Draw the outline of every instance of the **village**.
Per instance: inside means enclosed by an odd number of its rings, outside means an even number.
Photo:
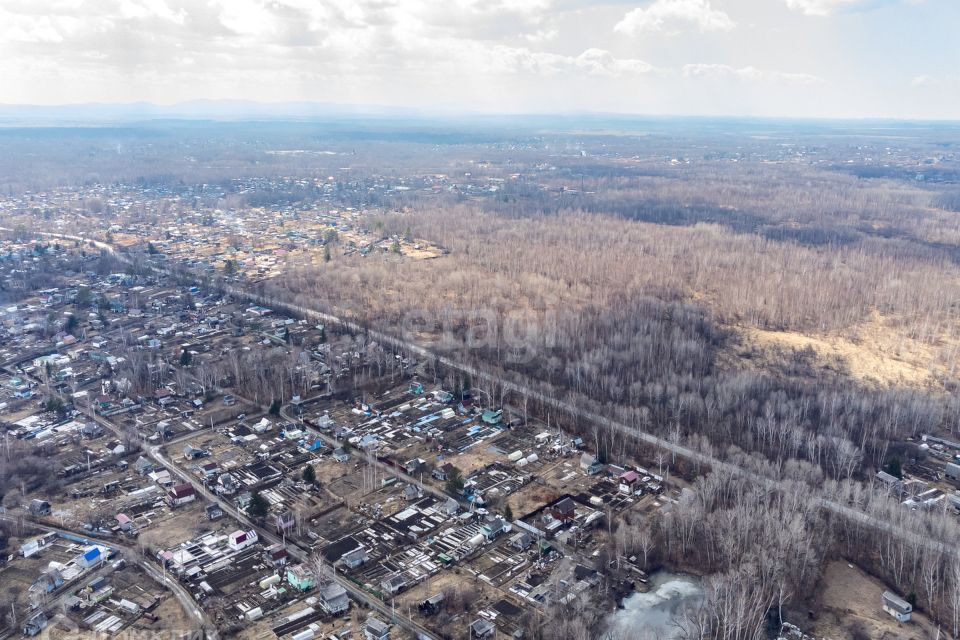
[[[97,237],[119,248],[142,248],[161,266],[185,268],[201,276],[225,275],[228,280],[261,283],[295,269],[330,261],[330,248],[335,245],[343,256],[388,253],[414,260],[429,260],[445,254],[444,249],[426,240],[412,237],[408,229],[389,234],[384,222],[403,219],[403,205],[388,205],[388,198],[401,198],[407,191],[426,198],[455,193],[465,198],[496,193],[505,179],[491,176],[468,176],[455,180],[445,174],[431,174],[409,178],[359,177],[347,167],[332,176],[310,180],[291,178],[237,180],[228,186],[199,185],[176,191],[165,189],[144,189],[131,185],[33,193],[0,201],[0,209],[10,230],[19,235],[26,231],[29,220],[25,214],[39,212],[50,221],[49,231],[69,235],[79,227],[89,226],[90,218],[77,211],[91,205],[115,221],[97,230]],[[269,200],[261,206],[230,206],[245,194],[262,193],[309,194],[309,203],[278,205]],[[7,252],[6,260],[19,260],[20,254]]]
[[[604,566],[605,521],[629,510],[640,515],[670,508],[685,483],[667,470],[602,462],[583,441],[513,407],[492,406],[482,388],[446,388],[429,377],[416,360],[245,301],[179,285],[162,276],[97,271],[104,257],[84,247],[43,247],[41,260],[61,260],[64,279],[3,310],[2,396],[3,455],[43,464],[24,475],[19,500],[6,499],[2,516],[12,529],[10,558],[0,570],[3,580],[22,585],[12,605],[25,635],[82,629],[110,634],[155,623],[159,607],[176,609],[184,627],[198,624],[245,637],[406,637],[520,637],[538,625],[548,604],[590,593],[609,598],[612,580],[643,582],[645,575],[636,557],[616,577]],[[285,398],[249,397],[237,371],[252,360],[273,362],[291,384]],[[29,269],[37,246],[8,246],[8,280]]]

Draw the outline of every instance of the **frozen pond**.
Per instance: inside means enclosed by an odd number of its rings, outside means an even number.
[[[672,621],[687,607],[697,606],[703,596],[703,590],[695,577],[665,572],[657,572],[650,577],[650,590],[646,593],[634,593],[623,600],[623,609],[618,609],[607,617],[607,637],[613,640],[668,640],[678,637],[678,630]]]

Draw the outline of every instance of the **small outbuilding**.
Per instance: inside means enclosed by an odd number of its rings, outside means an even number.
[[[882,596],[883,610],[900,622],[907,622],[911,619],[912,605],[892,592],[886,590]]]

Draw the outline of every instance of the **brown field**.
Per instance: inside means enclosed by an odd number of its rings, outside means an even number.
[[[938,636],[936,628],[924,614],[914,612],[910,622],[903,624],[899,623],[882,610],[881,597],[886,588],[880,581],[870,576],[858,568],[842,561],[834,561],[827,565],[821,581],[823,589],[818,598],[821,608],[811,632],[815,637],[833,640],[852,640],[854,631],[860,625],[869,638],[876,640],[933,640]]]
[[[453,456],[447,456],[445,461],[449,462],[459,469],[465,477],[477,470],[497,461],[503,461],[507,458],[504,455],[491,450],[490,445],[494,440],[488,440],[468,449],[461,454]]]
[[[429,579],[402,593],[396,599],[396,605],[398,609],[405,612],[409,611],[414,617],[418,617],[417,608],[418,603],[439,592],[464,594],[469,593],[476,596],[469,599],[469,611],[474,612],[498,600],[503,595],[500,591],[482,580],[477,579],[467,571],[462,569],[442,570]],[[463,613],[464,609],[460,607],[459,611],[452,609],[448,609],[452,614]]]
[[[190,539],[202,533],[236,528],[236,524],[232,519],[225,517],[211,522],[204,513],[204,502],[198,499],[188,504],[155,516],[149,525],[142,530],[138,538],[138,543],[154,547],[168,547]]]
[[[905,328],[874,312],[869,320],[843,333],[816,333],[789,331],[774,331],[742,326],[737,330],[745,347],[760,355],[760,362],[774,362],[778,357],[776,351],[786,349],[797,351],[809,348],[815,352],[814,363],[817,369],[841,374],[845,373],[863,383],[877,387],[905,386],[938,390],[942,390],[947,382],[956,378],[955,362],[960,343],[958,337],[944,336],[933,344],[916,339],[907,334]]]
[[[525,486],[518,491],[510,495],[506,500],[516,518],[533,511],[541,506],[554,502],[560,497],[561,492],[554,488],[536,483],[532,483]]]

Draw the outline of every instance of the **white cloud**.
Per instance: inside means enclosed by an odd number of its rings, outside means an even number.
[[[924,74],[913,77],[910,83],[912,87],[937,88],[942,89],[960,86],[960,75],[933,76]]]
[[[829,16],[837,10],[846,7],[852,7],[858,5],[862,5],[869,8],[871,5],[878,6],[876,0],[785,0],[787,6],[791,9],[800,11],[806,15],[813,16]],[[927,0],[899,0],[900,4],[911,5],[919,5],[925,3]]]
[[[574,65],[578,68],[585,70],[594,75],[619,76],[625,74],[645,74],[654,71],[654,67],[649,63],[636,59],[624,59],[616,58],[611,52],[595,48],[591,48],[580,54],[574,61]]]
[[[787,6],[791,9],[800,11],[806,15],[815,16],[826,16],[831,14],[835,10],[843,6],[859,4],[864,0],[786,0]]]
[[[126,18],[145,19],[158,18],[179,24],[183,24],[186,14],[186,10],[182,8],[178,11],[174,12],[164,0],[122,0],[119,9],[121,17]]]
[[[810,74],[763,70],[751,66],[741,67],[735,67],[723,64],[698,63],[684,65],[681,70],[682,76],[688,78],[723,79],[735,79],[741,81],[753,83],[779,83],[801,85],[806,85],[820,83],[823,79]]]
[[[511,73],[523,72],[546,75],[570,72],[582,72],[590,75],[612,77],[630,74],[646,74],[654,71],[654,67],[648,63],[637,59],[618,59],[609,51],[593,48],[586,50],[577,56],[569,56],[545,52],[537,52],[524,48],[497,46],[490,51],[476,51],[477,56],[485,60],[484,69],[489,72],[498,73],[506,72]]]
[[[627,35],[634,36],[642,32],[657,31],[665,31],[669,33],[678,33],[682,27],[695,26],[700,32],[719,31],[729,31],[735,27],[735,23],[725,12],[713,8],[708,0],[656,0],[646,8],[637,7],[629,12],[615,25],[614,30]]]
[[[37,18],[17,17],[9,21],[4,21],[4,25],[0,30],[0,39],[11,42],[26,43],[56,43],[64,41],[64,37],[53,22],[49,19],[44,17]]]
[[[89,30],[102,30],[110,21],[95,19],[87,22],[69,13],[56,13],[48,14],[30,11],[13,12],[0,5],[0,46],[4,43],[45,43],[52,44],[65,42],[76,35]]]

